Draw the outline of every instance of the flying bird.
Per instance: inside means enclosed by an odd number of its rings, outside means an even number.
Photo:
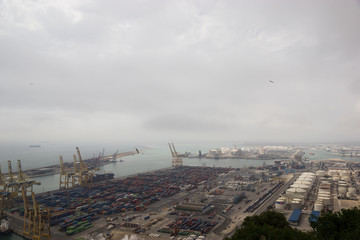
[[[275,83],[271,80],[269,80],[270,83]]]

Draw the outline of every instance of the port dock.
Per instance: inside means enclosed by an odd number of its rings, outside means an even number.
[[[301,151],[295,151],[288,161],[276,161],[272,164],[253,167],[233,168],[176,166],[114,179],[109,179],[84,186],[77,186],[70,189],[57,190],[36,195],[36,199],[41,206],[51,209],[50,223],[52,239],[90,239],[100,235],[109,239],[120,239],[134,235],[146,239],[170,239],[173,235],[177,239],[201,239],[216,240],[231,236],[247,217],[259,214],[270,209],[282,213],[295,224],[298,229],[306,231],[311,230],[309,219],[311,213],[323,210],[338,210],[358,205],[360,163],[337,160],[302,161]],[[16,225],[20,224],[24,211],[22,203],[9,209],[8,214],[17,219]],[[294,211],[298,213],[295,218],[291,216]]]
[[[249,168],[240,169],[205,167],[184,167],[168,168],[92,184],[87,186],[38,194],[36,198],[40,205],[47,207],[53,211],[51,218],[51,231],[53,239],[73,239],[95,235],[101,232],[110,236],[144,235],[159,239],[169,239],[172,234],[184,238],[191,236],[204,237],[211,240],[229,236],[234,228],[247,216],[251,216],[255,210],[260,211],[264,203],[256,200],[277,194],[279,184],[284,185],[287,181],[272,180],[257,169]],[[23,213],[22,206],[11,208],[9,215],[17,216],[18,221]],[[252,205],[254,210],[246,210]]]

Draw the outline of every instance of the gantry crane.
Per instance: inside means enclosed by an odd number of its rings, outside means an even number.
[[[73,171],[70,171],[70,169],[66,168],[63,161],[63,157],[60,155],[59,160],[60,158],[60,175],[59,188],[69,188],[77,186],[83,186],[88,185],[88,184],[93,182],[93,176],[96,174],[93,172],[100,169],[96,167],[89,168],[83,160],[80,151],[78,147],[76,147],[76,150],[77,154],[73,154]],[[101,157],[100,156],[101,152],[99,155],[99,159]]]
[[[17,180],[19,187],[21,186],[25,186],[25,190],[27,190],[27,188],[30,188],[30,191],[33,192],[33,185],[41,185],[41,183],[39,182],[37,182],[31,179],[22,171],[21,160],[19,160],[17,161],[18,165],[18,175]],[[17,191],[20,192],[20,189]]]
[[[2,175],[1,168],[1,164],[0,167],[0,186],[3,188],[0,191],[0,219],[4,214],[5,206],[5,202],[11,195],[11,193],[9,192],[7,192],[7,185],[5,177]]]
[[[12,171],[12,167],[11,162],[12,161],[8,160],[8,175],[7,188],[10,192],[12,197],[15,198],[18,196],[19,190],[19,185],[15,176],[14,175]]]
[[[25,189],[24,190],[24,187],[21,188],[22,192],[22,196],[24,204],[24,222],[23,231],[24,235],[30,237],[31,232],[32,228],[32,214],[30,210],[28,201]]]
[[[51,239],[50,228],[50,213],[48,209],[47,208],[41,209],[36,201],[34,192],[32,192],[33,210],[34,211],[33,218],[33,239],[40,240],[42,236]]]
[[[172,156],[172,167],[176,167],[183,166],[183,161],[182,157],[178,154],[173,143],[168,143]]]
[[[36,201],[34,192],[31,192],[33,207],[29,209],[29,204],[27,195],[24,187],[21,187],[22,194],[24,205],[24,221],[23,234],[27,237],[34,239],[39,240],[43,237],[51,239],[50,228],[50,213],[47,208],[41,209]]]
[[[70,181],[70,179],[74,174],[71,172],[70,172],[68,168],[64,166],[63,160],[63,156],[61,155],[59,156],[60,164],[60,178],[59,189],[64,189],[62,188],[68,189],[66,188],[72,187],[74,186],[73,181]]]
[[[82,180],[82,176],[80,171],[79,168],[76,156],[76,154],[73,154],[73,159],[74,175],[72,177],[72,185],[75,186],[81,185]]]
[[[78,147],[76,147],[77,154],[79,161],[79,171],[81,174],[81,185],[86,185],[93,182],[93,180],[94,172],[90,170],[99,170],[97,169],[89,169],[86,164],[82,159],[80,151]]]
[[[19,174],[15,175],[12,170],[12,165],[10,160],[8,160],[8,179],[6,179],[2,176],[1,171],[1,166],[0,169],[0,181],[3,187],[3,191],[1,193],[1,212],[3,212],[5,205],[5,200],[15,199],[16,198],[21,197],[22,191],[25,191],[25,196],[28,188],[32,193],[33,189],[33,185],[40,185],[41,183],[35,181],[27,177],[25,173],[22,171],[21,160],[17,160],[18,166],[18,173]]]
[[[2,192],[6,191],[6,180],[4,176],[2,175],[1,166],[0,164],[0,187],[2,187],[2,189],[0,189],[1,193]]]
[[[88,184],[89,180],[89,173],[88,168],[84,162],[82,160],[81,154],[79,149],[80,148],[76,147],[77,154],[79,162],[78,169],[78,171],[80,175],[80,185],[82,185],[83,186]]]

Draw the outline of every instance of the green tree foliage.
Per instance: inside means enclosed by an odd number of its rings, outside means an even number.
[[[331,211],[324,213],[319,217],[317,222],[311,223],[311,225],[315,232],[317,239],[322,240],[360,240],[360,209],[356,207],[351,209],[343,209],[338,212],[333,212]]]
[[[257,216],[246,217],[240,229],[237,230],[231,238],[227,238],[227,240],[310,240],[315,239],[311,233],[307,233],[291,228],[288,222],[282,213],[280,213],[273,211],[264,212]]]

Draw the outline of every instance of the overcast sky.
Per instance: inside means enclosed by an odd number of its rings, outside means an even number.
[[[227,141],[320,142],[360,141],[360,2],[355,0],[241,1],[237,1],[121,0],[108,1],[98,0],[38,1],[0,0],[0,142],[27,141],[31,142],[46,141],[104,141],[146,143],[153,141],[202,141],[223,140]]]

